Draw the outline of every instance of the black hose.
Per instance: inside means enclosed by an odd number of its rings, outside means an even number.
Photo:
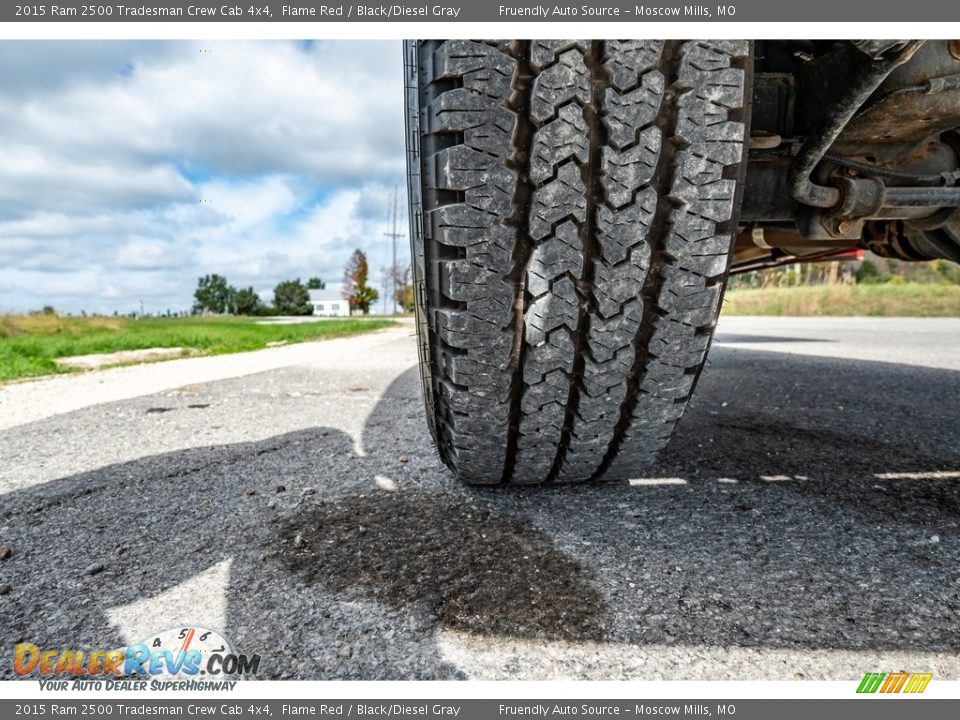
[[[853,116],[894,69],[908,60],[924,41],[912,41],[893,58],[871,61],[849,86],[844,94],[825,115],[819,127],[805,139],[788,172],[787,181],[792,197],[799,202],[810,206],[826,208],[836,207],[842,198],[839,188],[817,185],[810,180],[813,172]]]
[[[845,157],[826,153],[823,159],[842,167],[854,170],[866,175],[919,182],[935,182],[942,183],[945,178],[943,174],[922,174],[885,168]]]

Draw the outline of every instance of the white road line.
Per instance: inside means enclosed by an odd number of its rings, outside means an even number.
[[[862,678],[866,668],[922,668],[941,680],[960,679],[960,656],[954,653],[895,650],[870,650],[682,645],[606,643],[593,641],[535,640],[525,638],[480,636],[445,630],[437,633],[436,642],[442,658],[476,680],[613,680],[634,679],[657,680],[748,679],[761,680],[844,680],[854,682]]]
[[[631,486],[646,486],[669,485],[684,485],[688,482],[682,478],[640,478],[628,480]]]
[[[913,480],[918,480],[931,479],[935,480],[944,479],[960,479],[960,471],[930,471],[926,472],[910,472],[888,473],[878,473],[874,475],[876,478],[884,480],[898,480],[902,479]]]

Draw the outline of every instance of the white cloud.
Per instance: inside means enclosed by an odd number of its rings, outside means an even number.
[[[0,103],[7,138],[26,135],[49,154],[106,158],[111,162],[148,161],[181,156],[213,171],[258,175],[264,171],[302,173],[323,184],[362,180],[402,172],[402,153],[395,142],[402,137],[402,78],[398,43],[365,42],[316,44],[307,49],[294,43],[263,41],[257,42],[175,43],[176,51],[130,60],[130,74],[80,77],[70,86],[23,103],[11,101]],[[57,53],[57,44],[43,43],[41,53]]]
[[[125,270],[131,270],[154,271],[184,268],[192,264],[192,254],[184,254],[182,249],[173,243],[151,238],[135,237],[123,245],[116,254],[115,267]]]
[[[109,157],[68,160],[56,157],[43,148],[17,146],[15,138],[4,152],[4,161],[0,165],[0,205],[9,213],[24,215],[38,207],[84,214],[93,209],[124,209],[166,202],[180,202],[192,200],[196,190],[172,166],[163,164],[138,165],[128,161],[110,161]]]
[[[0,173],[0,310],[25,310],[49,303],[68,311],[128,311],[142,298],[159,311],[189,307],[197,276],[220,271],[234,284],[266,291],[281,279],[320,275],[333,287],[354,247],[367,250],[374,276],[389,263],[387,214],[393,185],[403,181],[402,77],[399,42],[290,43],[286,42],[0,42],[0,126],[4,126],[4,157]],[[405,233],[406,212],[401,194],[400,219]]]
[[[267,176],[254,181],[232,183],[220,180],[211,181],[200,185],[201,202],[220,217],[225,224],[223,228],[232,232],[243,231],[266,221],[277,215],[291,213],[304,198],[292,187],[293,183],[290,179],[278,176]]]

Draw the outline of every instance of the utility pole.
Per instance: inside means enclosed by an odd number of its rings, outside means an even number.
[[[397,238],[404,237],[404,234],[397,233],[397,214],[398,192],[398,185],[395,184],[393,197],[392,216],[393,220],[392,223],[393,231],[390,233],[384,233],[384,235],[392,238],[392,257],[393,259],[390,273],[391,281],[390,285],[392,290],[391,294],[393,298],[393,314],[395,315],[397,311],[396,291],[397,273],[397,265],[396,244]]]
[[[382,280],[381,279],[382,301],[382,311],[383,315],[387,315],[388,296],[390,285],[390,276],[387,268],[381,268]]]

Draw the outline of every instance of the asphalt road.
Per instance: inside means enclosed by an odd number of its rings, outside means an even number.
[[[694,402],[657,466],[639,470],[636,482],[571,488],[472,490],[452,481],[432,450],[419,394],[414,340],[409,326],[365,336],[218,358],[201,358],[14,385],[0,389],[0,544],[11,550],[0,572],[0,677],[10,677],[12,643],[25,640],[46,647],[118,647],[164,628],[195,624],[220,629],[244,653],[261,653],[263,676],[306,679],[569,678],[618,679],[854,679],[869,670],[931,670],[939,677],[960,678],[960,324],[953,320],[761,319],[724,319]]]

